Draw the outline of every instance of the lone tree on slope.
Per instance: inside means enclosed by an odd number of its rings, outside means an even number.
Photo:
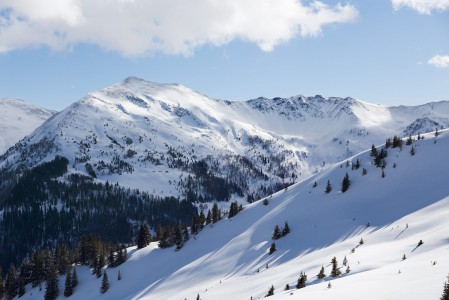
[[[347,191],[348,190],[350,185],[350,182],[349,177],[347,172],[344,178],[343,177],[342,186],[342,190],[341,190],[343,193]]]
[[[103,276],[101,288],[100,287],[100,292],[103,294],[107,292],[110,286],[108,280],[107,272],[105,271],[104,270]]]
[[[326,277],[325,270],[324,271],[324,266],[322,266],[322,268],[320,270],[319,274],[317,274],[317,278],[320,279],[322,279]]]
[[[327,192],[327,194],[331,192],[332,191],[332,187],[329,180],[328,179],[325,191],[326,194]]]

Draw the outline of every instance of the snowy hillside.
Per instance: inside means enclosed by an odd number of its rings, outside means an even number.
[[[56,112],[37,107],[20,100],[10,99],[0,99],[0,153],[3,154],[8,148],[12,146],[25,136],[29,134],[39,126]]]
[[[266,198],[268,205],[261,200],[246,206],[237,216],[208,225],[178,251],[173,248],[159,249],[155,242],[140,250],[133,247],[128,249],[129,260],[117,268],[107,268],[111,288],[101,297],[105,299],[196,299],[197,295],[206,300],[227,299],[262,299],[273,284],[275,289],[273,299],[438,299],[449,271],[449,161],[446,156],[449,145],[449,132],[444,131],[437,137],[432,133],[410,145],[386,149],[387,155],[382,163],[383,168],[374,166],[370,150],[362,153]],[[101,277],[97,280],[87,267],[78,266],[79,285],[70,299],[93,299],[100,296]],[[275,225],[282,227],[287,220],[291,232],[275,241],[277,250],[272,254],[268,254]],[[28,288],[23,299],[42,299],[44,291]],[[337,259],[342,274],[336,278],[330,277],[333,256]],[[307,275],[307,287],[295,289],[301,271]],[[341,192],[342,181],[347,173],[351,184],[345,193]],[[326,276],[320,280],[316,277],[323,265]],[[327,180],[333,189],[325,194]],[[61,276],[59,285],[62,292],[64,280]],[[117,280],[119,269],[124,279]],[[348,266],[341,266],[346,256]],[[291,290],[283,291],[287,283]]]
[[[350,98],[332,98],[295,96],[290,98],[259,98],[243,102],[232,102],[212,99],[180,85],[172,84],[158,84],[131,77],[121,83],[90,94],[58,114],[0,158],[2,172],[19,168],[27,168],[52,159],[57,154],[69,158],[69,173],[81,173],[95,177],[104,182],[118,182],[123,186],[135,188],[155,194],[190,197],[192,201],[215,200],[227,200],[235,198],[257,199],[281,188],[286,184],[299,181],[337,162],[384,141],[387,136],[422,133],[449,126],[449,102],[432,103],[416,107],[385,107],[371,104]],[[200,179],[198,163],[206,167],[213,180],[225,180],[223,194],[209,192]]]

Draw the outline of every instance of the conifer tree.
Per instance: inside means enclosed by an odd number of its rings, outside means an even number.
[[[298,279],[297,283],[296,288],[299,289],[306,287],[307,277],[307,275],[303,272],[301,272],[300,277]]]
[[[442,296],[441,296],[440,300],[449,300],[449,275],[448,277],[448,281],[444,283],[443,292]]]
[[[110,286],[108,280],[107,272],[105,271],[104,270],[103,275],[102,283],[101,285],[100,292],[103,294],[107,292]]]
[[[368,173],[367,172],[366,168],[363,168],[362,171],[362,176],[364,176]]]
[[[346,273],[349,273],[350,272],[350,268],[348,264],[346,270]]]
[[[56,268],[52,259],[50,259],[50,263],[49,264],[47,277],[45,294],[44,297],[45,300],[53,300],[57,298],[59,294],[59,285],[58,274]]]
[[[272,239],[275,240],[279,239],[281,236],[281,232],[278,225],[276,224],[273,231]]]
[[[349,177],[347,172],[344,178],[343,177],[342,186],[342,190],[341,190],[343,193],[347,191],[350,185],[350,182]]]
[[[287,283],[284,290],[286,291],[290,289],[290,287],[288,283]]]
[[[5,297],[6,299],[10,299],[14,298],[17,294],[17,290],[18,286],[17,281],[17,275],[16,270],[13,264],[11,264],[8,270],[8,271],[5,282]]]
[[[273,296],[274,294],[274,289],[275,291],[273,284],[270,289],[269,288],[268,292],[265,297]]]
[[[22,297],[25,293],[25,278],[22,278],[24,277],[19,275],[17,284],[18,286],[18,290],[17,294],[18,298]]]
[[[203,210],[202,209],[199,215],[200,223],[200,231],[203,228],[206,221],[206,217]]]
[[[411,145],[413,142],[413,140],[410,134],[408,138],[407,137],[406,145]]]
[[[175,226],[175,232],[174,241],[176,245],[176,249],[178,249],[182,248],[183,244],[183,237],[182,233],[181,224],[179,224]]]
[[[282,236],[284,236],[288,234],[289,232],[290,234],[290,229],[287,221],[285,221],[284,227],[282,231]]]
[[[219,208],[218,209],[218,204],[215,202],[212,208],[212,219],[213,223],[215,223],[221,219],[221,212]]]
[[[117,280],[119,280],[119,282],[122,278],[121,272],[119,269],[118,274]]]
[[[332,187],[330,183],[330,179],[329,181],[328,179],[325,191],[325,193],[330,193],[332,191]]]
[[[78,284],[78,277],[76,269],[76,266],[73,270],[72,279],[72,289],[74,289]]]
[[[72,279],[72,275],[71,270],[69,270],[66,275],[65,282],[64,296],[66,297],[70,297],[73,293],[73,288],[72,284],[73,280]]]
[[[347,266],[348,260],[347,262],[347,257],[345,256],[343,261],[343,265],[346,266]]]
[[[338,263],[336,257],[334,257],[331,262],[332,264],[331,276],[334,277],[338,277],[341,273],[340,268],[339,270]]]
[[[324,266],[321,267],[323,268],[321,268],[319,273],[317,274],[317,278],[320,279],[324,279],[322,278],[326,277],[325,270],[324,271]]]
[[[200,300],[200,295],[198,293],[197,296],[196,300]]]
[[[208,224],[210,224],[212,220],[212,215],[210,210],[209,208],[207,215],[205,223]]]
[[[412,144],[412,146],[410,150],[411,157],[412,156],[416,155],[415,154],[415,148]]]
[[[274,253],[277,249],[276,248],[276,244],[273,242],[270,247],[269,252],[270,255]]]
[[[137,248],[140,249],[145,247],[148,246],[151,241],[150,233],[146,224],[142,223],[140,226],[138,235],[137,244]]]
[[[371,153],[370,155],[374,157],[377,157],[378,156],[378,152],[376,147],[375,147],[373,143],[371,149]]]
[[[4,280],[2,274],[2,269],[0,266],[0,299],[2,299],[5,291]]]

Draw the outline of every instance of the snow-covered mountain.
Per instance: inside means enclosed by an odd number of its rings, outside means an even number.
[[[449,145],[449,132],[445,131],[436,136],[430,133],[408,145],[388,149],[382,168],[375,166],[370,151],[364,152],[266,198],[248,205],[237,215],[207,226],[178,251],[173,248],[160,249],[155,241],[143,249],[128,248],[129,260],[116,268],[105,268],[109,276],[110,288],[105,295],[100,293],[101,278],[96,278],[87,267],[77,266],[79,285],[70,299],[93,299],[99,297],[106,299],[198,299],[216,300],[221,299],[262,299],[272,285],[275,290],[271,299],[439,299],[449,271],[449,161],[446,156]],[[284,226],[287,221],[291,231],[279,239],[272,241],[274,225]],[[23,299],[42,299],[44,291],[28,287]],[[333,256],[337,259],[342,274],[337,277],[330,277]],[[307,287],[300,289],[295,287],[301,272],[307,274]],[[345,193],[341,192],[342,180],[347,173],[350,180],[350,187]],[[316,278],[322,266],[326,275],[323,279]],[[273,241],[277,249],[271,256],[268,252]],[[332,185],[332,191],[325,193],[327,181]],[[62,292],[64,280],[61,276],[59,285]],[[116,279],[119,271],[123,280]],[[342,266],[345,257],[348,265]],[[288,283],[291,289],[284,290]]]
[[[117,182],[121,185],[160,195],[189,196],[193,200],[225,200],[244,197],[256,199],[281,188],[286,184],[305,178],[330,165],[366,149],[373,144],[383,143],[386,137],[397,135],[402,136],[433,131],[449,124],[449,102],[438,102],[415,107],[385,107],[350,98],[332,98],[296,96],[289,98],[259,98],[243,102],[234,102],[212,99],[181,85],[173,84],[156,84],[132,77],[118,84],[90,94],[53,117],[0,158],[0,168],[4,171],[19,168],[27,168],[52,159],[57,154],[69,158],[69,173],[84,173],[104,181]],[[222,179],[224,192],[220,195],[207,190],[200,179],[202,166],[206,166],[205,172]]]
[[[27,103],[21,100],[11,99],[4,99],[0,98],[0,154],[4,153],[8,148],[12,146],[25,136],[29,134],[39,126],[56,112],[35,106]]]

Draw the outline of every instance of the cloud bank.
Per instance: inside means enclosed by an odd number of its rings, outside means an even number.
[[[391,0],[392,2],[393,8],[397,10],[405,6],[411,8],[415,10],[421,14],[430,14],[434,11],[443,11],[449,9],[449,0]]]
[[[297,37],[308,37],[322,34],[323,26],[354,21],[359,14],[354,6],[347,4],[328,5],[319,1],[313,1],[306,4],[297,0],[110,0],[2,0],[0,4],[0,52],[4,52],[33,47],[48,47],[54,51],[69,49],[81,43],[93,44],[107,50],[117,51],[125,56],[140,56],[157,52],[178,55],[190,55],[199,47],[207,44],[217,46],[226,44],[236,39],[256,44],[264,51],[271,51],[278,45]]]
[[[429,65],[432,65],[438,68],[449,68],[449,55],[436,55],[429,59],[428,62]]]

